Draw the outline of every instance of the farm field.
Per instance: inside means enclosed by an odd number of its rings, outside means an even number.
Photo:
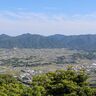
[[[76,70],[85,69],[89,75],[90,77],[89,81],[92,81],[94,83],[96,80],[95,74],[96,72],[96,56],[95,51],[93,52],[88,52],[75,50],[63,49],[65,48],[59,49],[24,49],[14,48],[12,49],[0,49],[0,73],[2,74],[6,74],[4,73],[10,74],[16,77],[20,77],[28,75],[27,73],[29,72],[32,75],[30,76],[37,75],[43,73],[44,73],[48,72],[63,69],[61,70],[66,70],[68,66],[72,66],[74,70]]]

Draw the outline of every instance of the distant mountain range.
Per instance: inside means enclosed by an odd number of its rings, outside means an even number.
[[[22,48],[64,48],[73,49],[88,50],[96,50],[96,35],[77,35],[67,36],[58,34],[49,36],[45,36],[34,34],[33,35],[28,33],[26,34],[24,34],[17,36],[14,37],[10,36],[4,34],[0,35],[0,48],[15,48],[13,47]]]

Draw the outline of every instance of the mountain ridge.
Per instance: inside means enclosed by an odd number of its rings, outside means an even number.
[[[72,35],[68,36],[60,34],[51,35],[49,36],[45,36],[37,34],[33,34],[27,33],[28,34],[24,34],[16,36],[11,36],[4,34],[0,35],[0,48],[12,48],[16,47],[21,48],[66,48],[71,49],[86,50],[96,50],[96,34],[92,35],[94,34],[78,35]]]

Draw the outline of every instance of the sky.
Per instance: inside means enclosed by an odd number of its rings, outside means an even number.
[[[15,36],[27,33],[35,34],[39,34],[47,36],[48,35],[58,34],[69,35],[89,34],[96,34],[96,0],[0,0],[0,34],[5,34],[13,36]]]

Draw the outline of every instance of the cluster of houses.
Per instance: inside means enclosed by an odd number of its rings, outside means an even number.
[[[32,82],[32,77],[39,74],[46,73],[40,70],[26,69],[22,69],[24,70],[21,70],[19,77],[19,78],[21,81],[27,83],[25,82],[29,83],[27,82]],[[95,73],[96,68],[96,64],[94,62],[93,64],[85,65],[81,65],[79,64],[78,66],[78,64],[74,66],[73,67],[74,71],[75,70],[85,69],[88,73],[92,73],[94,71]]]
[[[32,77],[35,75],[42,74],[42,71],[40,70],[36,70],[28,69],[25,69],[21,70],[21,72],[19,78],[21,81],[27,83],[25,82],[29,83],[27,82],[32,82]]]

